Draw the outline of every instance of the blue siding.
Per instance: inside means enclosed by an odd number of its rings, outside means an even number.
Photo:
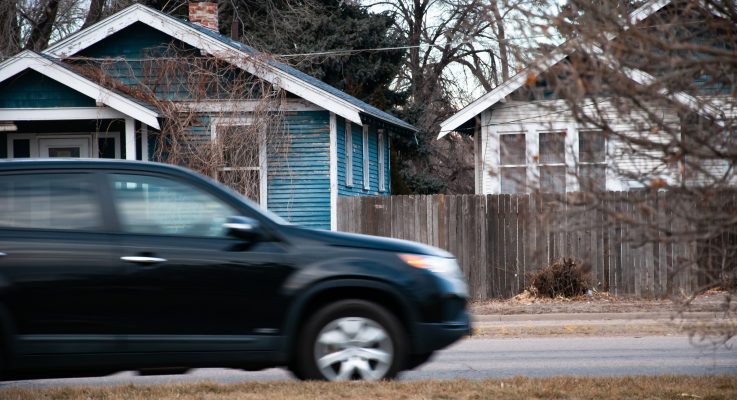
[[[185,60],[189,57],[200,56],[199,50],[192,47],[142,23],[137,22],[83,50],[78,56],[94,58],[110,58],[102,66],[110,76],[128,85],[135,85],[144,84],[160,98],[175,100],[183,100],[192,99],[188,89],[191,84],[188,80],[188,67],[186,63],[177,64],[171,63],[164,64],[157,62],[156,57],[168,57],[177,56]],[[123,57],[126,60],[112,61]],[[165,72],[162,67],[172,69]]]
[[[33,70],[27,70],[0,83],[0,108],[40,108],[63,107],[95,107],[95,100]]]
[[[329,113],[325,111],[291,113],[285,116],[283,127],[285,134],[270,145],[268,167],[268,209],[291,222],[312,228],[330,229],[330,191],[329,148]]]
[[[385,179],[385,191],[379,192],[378,167],[378,141],[377,128],[369,125],[369,190],[364,190],[363,173],[363,128],[355,124],[350,124],[352,128],[353,160],[353,186],[346,186],[346,172],[345,131],[346,121],[341,118],[337,118],[337,124],[338,180],[339,196],[355,196],[390,195],[389,146],[388,130],[384,132],[384,151],[385,167],[384,171]]]

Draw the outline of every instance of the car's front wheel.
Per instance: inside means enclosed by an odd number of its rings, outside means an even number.
[[[304,379],[327,380],[333,381],[346,380],[380,380],[394,378],[404,365],[407,352],[405,333],[395,316],[376,304],[361,300],[345,300],[328,305],[316,313],[307,323],[297,347],[297,368],[296,375]]]

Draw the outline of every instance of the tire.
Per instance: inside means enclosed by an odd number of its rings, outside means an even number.
[[[296,358],[292,368],[294,373],[299,379],[336,381],[345,380],[384,380],[394,378],[405,367],[407,352],[407,342],[405,333],[396,317],[383,308],[373,303],[361,300],[343,300],[327,306],[321,309],[307,321],[296,347]]]

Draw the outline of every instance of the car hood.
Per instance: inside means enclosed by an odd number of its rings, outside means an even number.
[[[439,248],[415,242],[404,240],[359,234],[308,229],[292,226],[288,228],[293,234],[304,239],[317,241],[330,246],[369,249],[379,250],[400,253],[406,253],[427,255],[452,258],[452,254]]]

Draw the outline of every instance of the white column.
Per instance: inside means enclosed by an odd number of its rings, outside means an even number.
[[[126,156],[126,160],[136,160],[135,132],[135,121],[131,118],[125,118],[125,142]]]
[[[566,191],[571,192],[580,191],[577,167],[578,165],[578,151],[579,143],[577,126],[573,123],[566,127],[565,148],[566,180]]]
[[[329,137],[330,149],[329,159],[330,173],[330,228],[333,232],[337,230],[337,209],[338,187],[338,180],[337,169],[338,165],[337,142],[337,121],[335,113],[331,112],[330,115],[329,125],[330,131]]]
[[[150,159],[149,153],[148,138],[148,125],[141,123],[141,159],[144,161],[149,161]]]
[[[539,135],[540,127],[535,125],[532,125],[525,127],[526,159],[526,176],[527,182],[525,192],[529,193],[540,188],[539,156],[540,152],[539,147]]]

